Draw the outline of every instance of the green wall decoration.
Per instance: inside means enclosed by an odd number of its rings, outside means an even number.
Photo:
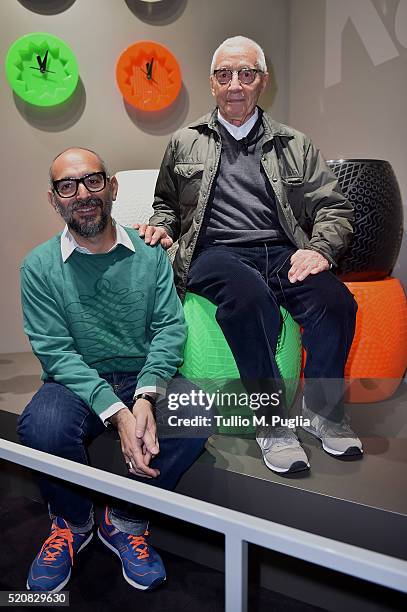
[[[78,83],[79,75],[78,63],[72,50],[63,40],[49,33],[31,33],[23,36],[13,42],[8,51],[6,59],[6,77],[15,94],[28,103],[36,106],[49,107],[58,105],[68,100],[75,90]]]

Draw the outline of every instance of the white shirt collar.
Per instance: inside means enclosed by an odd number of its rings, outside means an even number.
[[[69,231],[68,227],[66,225],[62,233],[60,242],[62,259],[64,264],[73,252],[75,250],[81,253],[91,255],[95,253],[92,253],[85,247],[79,246],[73,235]],[[115,221],[116,235],[116,242],[108,252],[110,252],[116,248],[120,244],[121,244],[133,252],[135,252],[134,246],[128,234],[124,228]]]
[[[240,140],[246,137],[256,122],[258,117],[258,109],[256,106],[254,114],[241,126],[236,126],[231,124],[223,118],[218,108],[217,117],[218,120],[236,140]]]

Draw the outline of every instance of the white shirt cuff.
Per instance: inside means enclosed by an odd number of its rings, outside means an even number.
[[[120,410],[127,407],[121,402],[116,402],[110,406],[101,413],[100,412],[99,417],[102,421],[106,427],[110,424],[107,420],[109,418]]]
[[[136,389],[134,394],[133,399],[135,399],[135,396],[144,393],[151,394],[155,396],[159,399],[164,398],[166,395],[166,390],[164,387],[150,386],[145,386]]]

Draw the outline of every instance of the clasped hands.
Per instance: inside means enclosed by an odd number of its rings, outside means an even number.
[[[116,427],[120,437],[122,453],[127,464],[131,463],[129,470],[132,474],[146,478],[154,478],[160,475],[160,471],[149,466],[151,459],[159,453],[159,447],[156,424],[151,403],[147,400],[143,398],[138,398],[135,403],[132,411],[124,407],[112,416],[109,420]]]
[[[291,283],[298,281],[303,281],[309,274],[313,275],[329,269],[330,265],[328,261],[323,255],[316,251],[309,249],[298,249],[290,258],[291,267],[288,273],[288,278]],[[153,246],[159,242],[163,248],[167,249],[171,247],[173,243],[172,239],[168,234],[164,227],[156,226],[152,226],[145,224],[135,224],[134,228],[139,230],[140,237],[144,238],[145,242]]]

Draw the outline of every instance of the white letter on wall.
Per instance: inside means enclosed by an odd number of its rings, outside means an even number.
[[[384,25],[371,0],[326,0],[325,58],[325,88],[341,82],[342,40],[342,34],[347,21],[351,20],[363,43],[374,65],[378,65],[399,55],[398,51]]]

